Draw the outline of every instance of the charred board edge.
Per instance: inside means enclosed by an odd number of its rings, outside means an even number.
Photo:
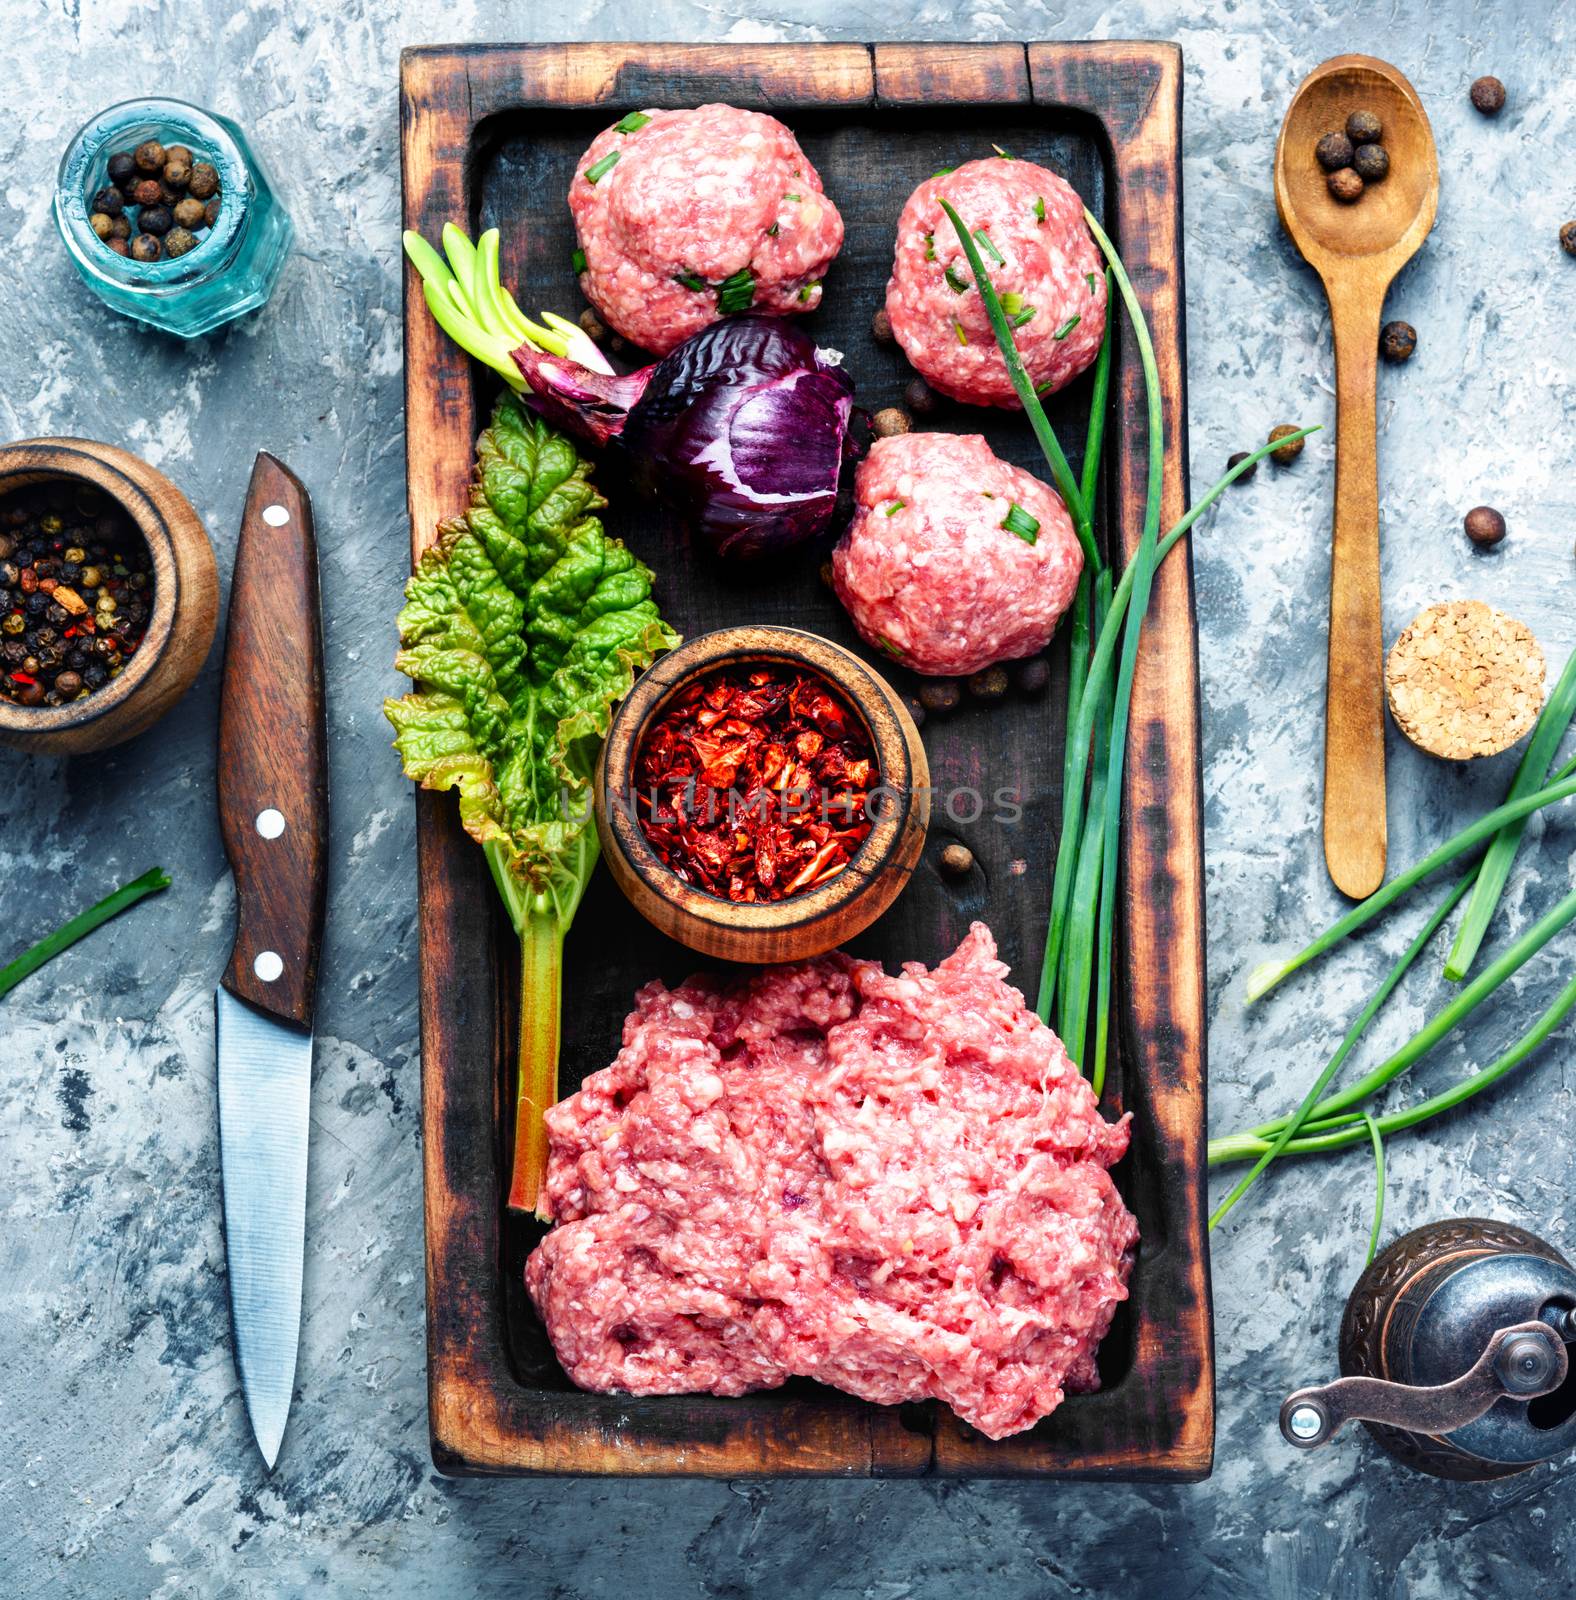
[[[1213,1447],[1213,1372],[1204,1198],[1204,1044],[1201,785],[1191,568],[1174,558],[1158,577],[1133,699],[1123,910],[1126,976],[1118,1017],[1133,1094],[1147,1097],[1166,1175],[1167,1231],[1141,1268],[1134,1368],[1078,1421],[1075,1406],[1027,1436],[992,1444],[933,1408],[878,1408],[842,1398],[643,1399],[523,1390],[504,1355],[502,1286],[498,1277],[500,1114],[496,1085],[498,986],[509,982],[477,905],[493,895],[480,854],[464,836],[446,796],[418,795],[422,1058],[430,1428],[434,1464],[447,1473],[781,1474],[1123,1477],[1186,1482],[1208,1475]],[[473,143],[481,123],[508,110],[715,97],[788,109],[948,102],[1055,106],[1089,114],[1109,139],[1117,240],[1151,321],[1165,394],[1169,526],[1185,505],[1185,413],[1180,232],[1180,52],[1172,44],[1110,43],[1054,45],[485,46],[407,50],[402,59],[401,119],[404,225],[435,238],[445,221],[470,222]],[[418,275],[406,268],[407,466],[413,561],[432,541],[437,522],[465,502],[478,420],[466,358],[428,318]],[[1124,551],[1130,553],[1142,528],[1144,453],[1117,433],[1117,507]],[[1123,345],[1118,366],[1123,414],[1141,416],[1142,378],[1135,352]]]

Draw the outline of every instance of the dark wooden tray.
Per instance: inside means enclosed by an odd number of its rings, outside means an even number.
[[[520,1266],[540,1232],[502,1207],[515,1007],[515,952],[479,850],[461,832],[451,797],[418,795],[430,1424],[435,1463],[449,1473],[1108,1475],[1188,1480],[1208,1474],[1213,1448],[1213,1368],[1204,1202],[1204,943],[1196,653],[1190,563],[1174,556],[1158,579],[1133,696],[1115,1062],[1107,1109],[1134,1113],[1133,1147],[1116,1177],[1144,1232],[1130,1296],[1101,1352],[1102,1393],[1072,1399],[1032,1432],[993,1444],[933,1404],[881,1409],[803,1381],[747,1398],[602,1396],[575,1391],[558,1367],[520,1284]],[[1148,311],[1165,392],[1167,485],[1163,527],[1183,513],[1186,472],[1179,160],[1181,57],[1172,44],[1108,43],[1058,45],[564,46],[439,48],[408,51],[401,62],[404,223],[435,242],[444,223],[502,227],[504,276],[524,308],[579,313],[566,192],[575,159],[596,131],[627,109],[724,101],[780,113],[799,135],[849,226],[812,328],[846,355],[867,407],[895,403],[908,374],[898,354],[872,341],[868,320],[882,298],[898,210],[921,177],[1000,145],[1063,171],[1107,223]],[[937,788],[1016,789],[1024,809],[1016,826],[936,817],[926,858],[893,909],[853,947],[885,961],[940,959],[977,917],[988,921],[1024,989],[1036,987],[1059,816],[1066,656],[1058,643],[1050,693],[930,721],[924,734]],[[691,554],[682,532],[635,498],[610,461],[598,469],[610,526],[655,568],[663,611],[685,635],[743,619],[804,626],[864,650],[817,574],[820,550],[753,579]],[[414,271],[406,274],[407,443],[413,552],[466,501],[474,443],[496,389],[431,322]],[[611,1061],[634,990],[654,976],[676,981],[701,963],[645,925],[600,872],[582,907],[566,952],[562,1091]],[[1144,489],[1143,441],[1112,421],[1103,520],[1125,554],[1139,537]],[[985,433],[998,453],[1044,473],[1022,416],[952,407],[929,425]],[[1117,340],[1117,418],[1142,419],[1142,377],[1131,338]],[[1088,379],[1057,396],[1052,420],[1075,458],[1087,427]],[[954,837],[970,845],[981,867],[960,887],[935,871],[935,855]]]

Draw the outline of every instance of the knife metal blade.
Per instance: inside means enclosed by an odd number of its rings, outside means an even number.
[[[236,1358],[253,1433],[270,1469],[277,1459],[291,1400],[297,1356],[303,1267],[312,1048],[312,1034],[256,1011],[221,988],[216,991],[220,1139],[226,1247]]]
[[[237,887],[237,929],[234,949],[216,997],[218,1091],[224,1218],[235,1356],[254,1436],[270,1470],[278,1456],[293,1392],[302,1296],[314,997],[326,893],[327,764],[316,550],[309,498],[289,470],[265,452],[254,464],[233,575],[221,700],[218,778],[220,825]]]

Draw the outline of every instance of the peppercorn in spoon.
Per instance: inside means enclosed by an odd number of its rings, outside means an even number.
[[[1377,357],[1384,299],[1390,284],[1430,231],[1438,208],[1438,166],[1431,126],[1415,91],[1398,69],[1372,57],[1345,54],[1321,64],[1301,83],[1284,119],[1274,161],[1277,210],[1290,238],[1326,286],[1335,344],[1337,413],[1335,504],[1333,515],[1323,834],[1327,864],[1336,886],[1353,898],[1366,898],[1383,882],[1386,856],[1383,653],[1380,586],[1376,422]],[[1377,117],[1388,162],[1383,179],[1366,187],[1360,204],[1344,204],[1334,194],[1317,152],[1321,139],[1361,110]]]

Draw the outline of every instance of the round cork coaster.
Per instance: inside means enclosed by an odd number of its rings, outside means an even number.
[[[1398,638],[1386,664],[1387,695],[1392,715],[1403,732],[1422,749],[1441,758],[1459,760],[1496,754],[1508,748],[1532,728],[1543,706],[1546,669],[1544,655],[1532,632],[1521,622],[1483,602],[1472,600],[1439,603],[1423,611]]]

